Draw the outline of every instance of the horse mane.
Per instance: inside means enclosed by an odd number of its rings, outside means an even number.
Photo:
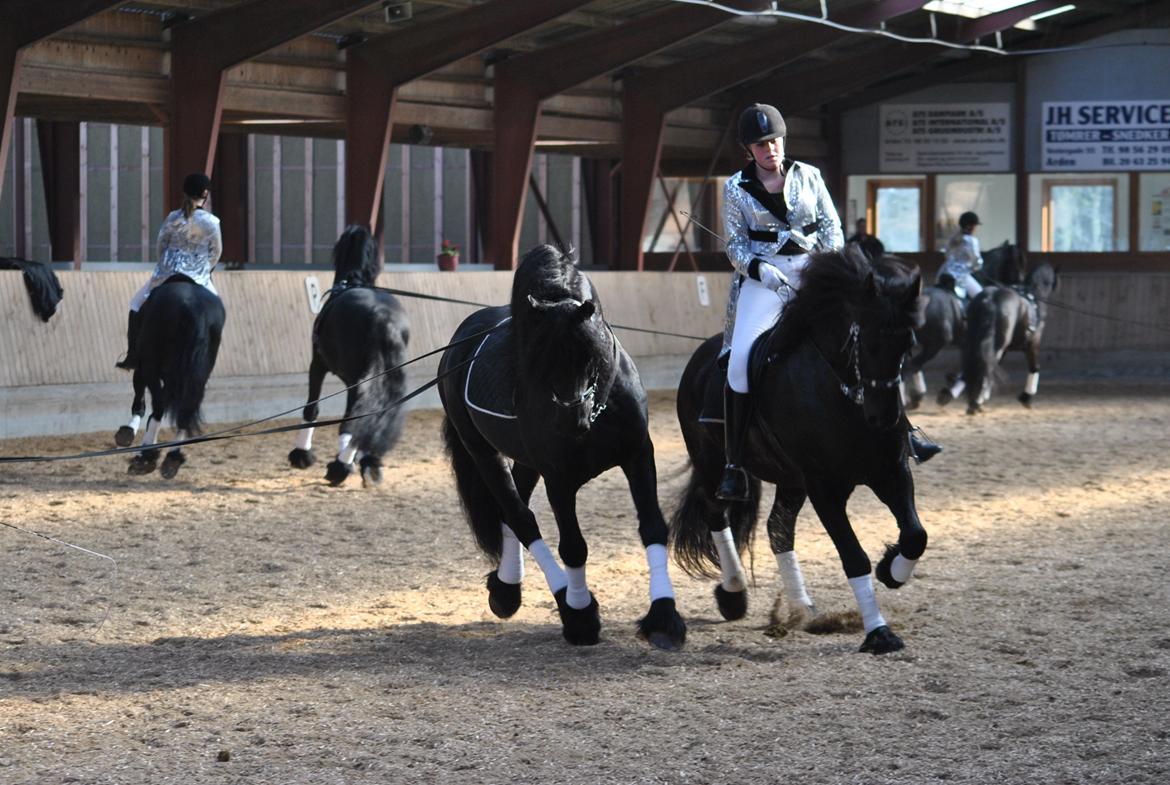
[[[845,318],[847,304],[858,300],[863,286],[873,269],[864,252],[854,243],[841,250],[813,255],[801,274],[801,287],[786,307],[771,340],[771,349],[781,355],[792,349],[806,337],[816,324]]]
[[[346,227],[333,249],[333,266],[335,271],[334,288],[340,284],[351,286],[373,286],[381,270],[381,264],[378,257],[377,245],[368,227],[364,225],[352,224]]]
[[[573,340],[565,340],[572,337],[547,329],[548,325],[528,298],[544,303],[574,301],[579,304],[592,300],[597,313],[601,316],[601,306],[591,282],[576,266],[572,256],[548,244],[535,247],[524,255],[514,275],[510,304],[513,328],[517,339],[514,350],[534,363],[563,367],[565,363],[572,365],[583,360],[590,347]]]

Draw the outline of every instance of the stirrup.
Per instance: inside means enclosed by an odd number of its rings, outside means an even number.
[[[942,451],[942,447],[928,438],[920,428],[914,427],[908,431],[908,438],[911,456],[918,465],[924,463]]]
[[[729,464],[725,466],[723,478],[715,494],[718,500],[740,502],[749,500],[749,482],[746,470],[740,466]]]

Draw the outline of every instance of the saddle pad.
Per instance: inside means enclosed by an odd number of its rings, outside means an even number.
[[[515,384],[509,374],[508,364],[504,355],[504,331],[487,334],[477,347],[466,376],[464,396],[466,405],[474,410],[491,416],[508,419],[516,419],[514,403]],[[497,327],[511,320],[510,316],[497,323]]]

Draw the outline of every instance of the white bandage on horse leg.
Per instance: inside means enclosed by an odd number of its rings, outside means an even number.
[[[501,582],[511,584],[521,584],[524,574],[524,567],[522,546],[511,529],[505,524],[501,524],[502,536],[502,544],[500,560],[497,570],[497,576]]]
[[[813,603],[808,594],[800,567],[794,551],[788,551],[775,554],[778,567],[786,599],[793,606],[813,607]]]
[[[649,568],[649,585],[651,602],[659,599],[675,597],[668,571],[668,554],[666,546],[661,544],[653,544],[646,547],[646,556]]]
[[[725,528],[711,533],[712,538],[718,553],[722,578],[721,583],[724,590],[731,592],[741,592],[746,590],[746,578],[740,558],[736,549],[730,527]]]
[[[916,559],[911,560],[904,557],[899,553],[895,555],[890,565],[890,574],[893,579],[900,583],[906,583],[912,576],[918,560]]]
[[[584,564],[580,567],[566,567],[566,571],[568,580],[566,596],[566,603],[572,608],[579,610],[588,607],[592,599],[586,583],[586,568]]]
[[[927,392],[927,388],[924,373],[921,371],[917,371],[913,377],[913,385],[915,392],[923,395]]]
[[[301,430],[297,433],[295,448],[307,451],[311,450],[312,444],[312,440],[314,429],[312,426]]]
[[[1034,395],[1037,393],[1039,380],[1039,372],[1030,372],[1027,377],[1024,392],[1030,395]]]
[[[909,402],[909,399],[905,383],[903,380],[899,380],[899,384],[898,387],[899,391],[900,399],[904,405]]]
[[[536,539],[528,548],[529,552],[537,562],[543,573],[550,590],[554,594],[567,586],[568,580],[565,573],[543,539]]]
[[[160,426],[160,421],[156,420],[152,417],[148,417],[146,428],[141,446],[146,446],[154,444],[157,440],[158,433]]]
[[[142,423],[142,415],[134,414],[129,421],[127,425],[136,435]]]
[[[966,385],[964,380],[960,378],[951,386],[950,393],[953,398],[958,398],[964,390]]]
[[[867,634],[878,627],[886,625],[885,620],[878,609],[871,574],[848,579],[852,589],[863,620],[864,629]]]
[[[343,463],[349,465],[353,464],[357,450],[356,446],[352,445],[352,434],[348,433],[342,433],[339,437],[338,460]]]

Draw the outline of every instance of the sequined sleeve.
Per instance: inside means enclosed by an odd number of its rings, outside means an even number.
[[[841,249],[844,245],[844,238],[840,218],[824,180],[819,175],[815,181],[818,189],[817,202],[817,218],[819,225],[817,233],[817,241],[814,251],[833,251]]]
[[[744,192],[735,182],[735,178],[730,178],[724,189],[723,217],[727,257],[735,270],[742,275],[748,275],[748,268],[753,258],[750,239],[748,235],[748,224],[741,206]]]
[[[222,254],[222,236],[219,222],[216,222],[209,239],[209,272],[218,262]]]

